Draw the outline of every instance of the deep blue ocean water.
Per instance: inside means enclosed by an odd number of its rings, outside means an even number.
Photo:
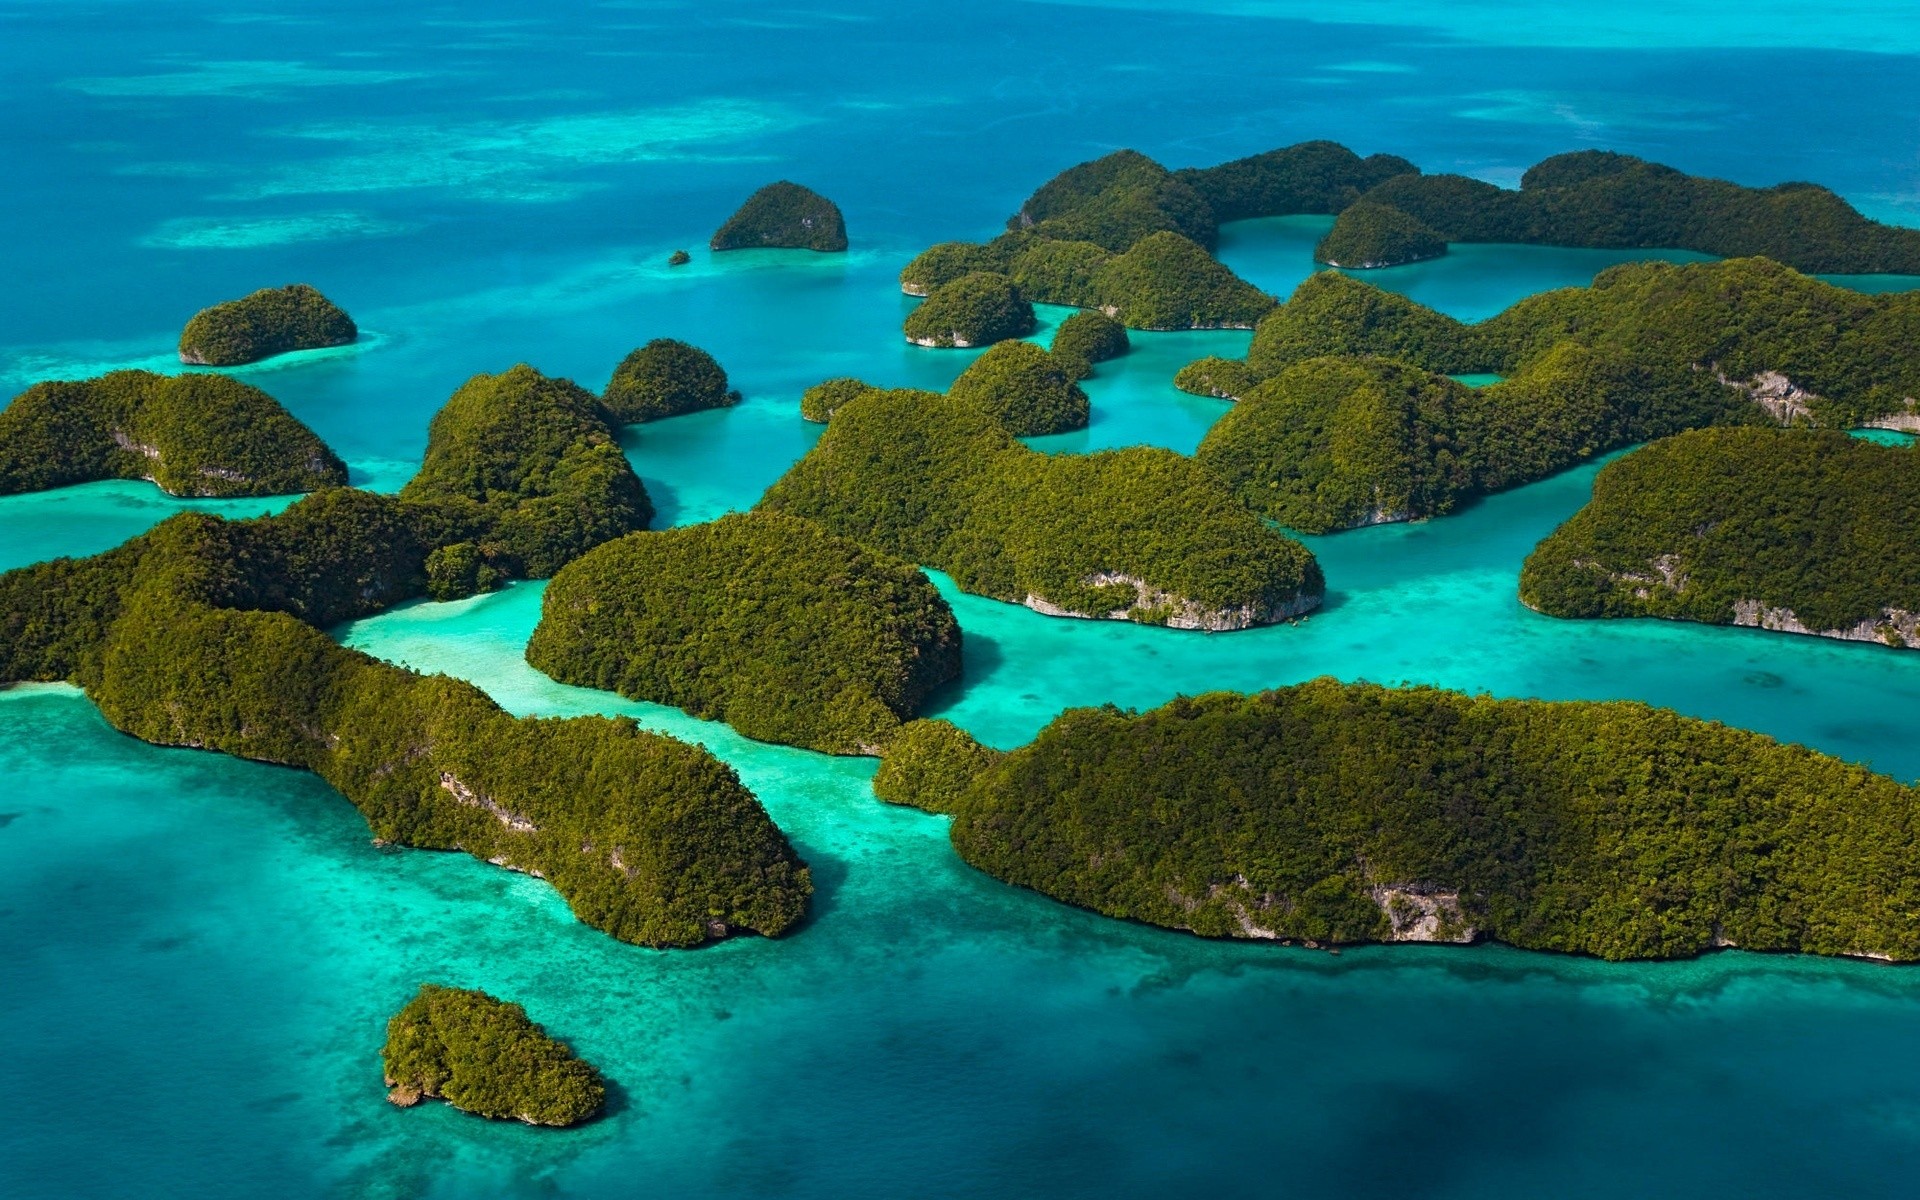
[[[542,588],[525,583],[471,602],[411,605],[338,632],[374,654],[476,680],[516,713],[623,712],[712,748],[736,767],[816,870],[815,917],[795,935],[688,952],[641,951],[575,923],[546,885],[456,855],[373,848],[358,813],[313,776],[122,738],[71,688],[23,686],[0,697],[0,1196],[1422,1197],[1911,1195],[1920,1157],[1920,973],[1859,963],[1725,953],[1688,963],[1622,966],[1487,947],[1304,951],[1220,943],[1105,920],[999,884],[958,863],[940,819],[877,804],[871,763],[760,745],[676,712],[548,682],[520,659]],[[1880,218],[1920,224],[1920,15],[1898,0],[1522,4],[1393,0],[927,4],[257,5],[0,0],[0,145],[11,168],[0,202],[0,396],[40,379],[167,362],[181,322],[202,304],[301,278],[345,304],[369,335],[357,346],[245,370],[335,445],[367,486],[395,488],[418,461],[428,416],[466,376],[526,361],[597,388],[634,344],[679,335],[715,351],[748,397],[740,407],[630,429],[624,441],[667,523],[697,522],[746,505],[818,436],[796,416],[799,390],[828,375],[943,387],[971,356],[905,346],[895,272],[927,242],[986,234],[1058,168],[1125,144],[1188,166],[1321,136],[1506,183],[1547,153],[1601,145],[1756,184],[1817,179]],[[1064,707],[1337,675],[1541,697],[1632,697],[1739,724],[1919,779],[1920,655],[1749,631],[1543,619],[1514,599],[1521,558],[1589,493],[1592,465],[1434,521],[1311,540],[1332,585],[1327,608],[1301,624],[1220,636],[1051,619],[946,589],[967,634],[967,678],[939,707],[991,743],[1017,745]],[[539,1131],[384,1103],[376,1055],[385,1018],[425,979],[488,988],[516,999],[618,1081],[611,1115],[575,1132]],[[1093,425],[1037,444],[1062,453],[1145,441],[1190,451],[1224,406],[1170,388],[1179,364],[1245,348],[1244,332],[1148,336],[1091,382]],[[0,500],[0,567],[107,548],[183,506],[143,484],[113,483]],[[1469,319],[1631,256],[1587,251],[1464,246],[1445,259],[1370,277]],[[705,237],[753,186],[783,176],[821,188],[847,211],[851,253],[707,255]],[[1229,226],[1222,257],[1282,294],[1309,271],[1314,220]],[[285,501],[200,503],[242,516]]]

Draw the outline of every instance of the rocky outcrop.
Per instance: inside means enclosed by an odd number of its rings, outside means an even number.
[[[1417,885],[1376,885],[1370,889],[1371,896],[1388,920],[1389,931],[1382,941],[1466,944],[1475,940],[1479,933],[1467,920],[1461,908],[1458,892]]]
[[[466,806],[479,808],[487,812],[507,828],[518,833],[533,833],[538,831],[534,823],[506,808],[490,797],[476,793],[449,771],[440,773],[440,786],[454,797],[456,801]]]
[[[1791,609],[1767,605],[1761,600],[1745,599],[1735,602],[1732,624],[1738,626],[1818,636],[1841,640],[1878,643],[1892,647],[1920,649],[1920,614],[1890,607],[1882,609],[1879,616],[1865,619],[1850,627],[1835,629],[1814,629],[1804,624]]]
[[[1171,628],[1212,632],[1235,631],[1298,617],[1321,605],[1322,596],[1302,593],[1287,603],[1274,607],[1247,605],[1224,608],[1208,608],[1190,600],[1157,588],[1141,579],[1118,572],[1097,572],[1084,577],[1081,582],[1088,587],[1131,586],[1136,594],[1132,604],[1101,613],[1084,613],[1065,608],[1031,592],[1021,602],[1027,607],[1044,615],[1088,619],[1132,620]]]
[[[1814,422],[1814,415],[1809,402],[1821,398],[1793,382],[1784,374],[1777,371],[1762,372],[1745,381],[1732,379],[1716,366],[1714,372],[1716,379],[1724,385],[1745,391],[1754,402],[1764,409],[1772,420],[1781,425]]]

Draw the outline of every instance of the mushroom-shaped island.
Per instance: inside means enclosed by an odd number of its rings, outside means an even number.
[[[357,339],[358,329],[349,315],[308,284],[294,284],[283,287],[262,289],[239,299],[216,304],[195,314],[183,331],[178,348],[180,362],[191,365],[236,366],[294,351],[334,347],[350,344]]]
[[[904,324],[905,337],[916,345],[938,348],[972,348],[1027,335],[1037,327],[1032,305],[1007,276],[990,272],[972,272],[937,287],[907,317]]]
[[[788,248],[841,253],[849,247],[843,216],[836,203],[812,190],[791,182],[779,181],[760,188],[717,230],[709,245],[713,251],[760,248]]]
[[[728,375],[710,353],[679,340],[660,338],[632,351],[617,367],[601,398],[602,406],[614,421],[627,424],[738,404],[742,395],[728,387]]]

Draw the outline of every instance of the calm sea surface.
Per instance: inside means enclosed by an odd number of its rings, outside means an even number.
[[[1084,914],[973,873],[947,847],[945,820],[876,803],[872,764],[757,744],[674,711],[551,683],[521,661],[542,586],[522,583],[490,598],[409,606],[338,631],[370,653],[475,680],[516,713],[628,712],[732,762],[815,869],[814,918],[794,936],[671,953],[627,947],[575,922],[546,885],[456,855],[373,848],[359,814],[314,776],[123,738],[72,688],[25,686],[0,696],[0,1195],[202,1197],[1518,1197],[1911,1195],[1920,1161],[1920,971],[1734,952],[1679,964],[1621,966],[1486,947],[1303,951],[1203,941]],[[328,438],[367,487],[397,488],[419,459],[428,417],[466,376],[526,361],[597,388],[631,346],[674,335],[713,349],[748,397],[739,408],[630,429],[624,441],[668,524],[747,507],[818,435],[796,415],[799,390],[828,375],[941,388],[971,356],[905,346],[895,272],[927,242],[985,235],[1054,170],[1125,144],[1187,166],[1321,136],[1506,183],[1549,152],[1603,145],[1754,184],[1818,179],[1880,218],[1920,224],[1920,18],[1903,0],[1577,3],[981,3],[264,5],[1,0],[0,397],[38,380],[167,363],[181,323],[197,307],[265,285],[310,280],[353,312],[363,344],[242,371]],[[1310,539],[1331,581],[1328,606],[1302,624],[1217,636],[1057,619],[946,590],[966,631],[967,675],[939,708],[990,743],[1018,745],[1066,706],[1275,685],[1323,675],[1561,698],[1635,698],[1730,722],[1920,779],[1920,655],[1746,631],[1539,618],[1514,599],[1520,560],[1589,494],[1592,465],[1428,523]],[[384,1103],[377,1058],[385,1018],[425,979],[511,996],[619,1082],[611,1115],[578,1131],[539,1131]],[[1058,453],[1148,442],[1190,452],[1224,405],[1174,392],[1170,375],[1194,356],[1245,351],[1246,333],[1146,335],[1091,382],[1092,427],[1035,443]],[[110,483],[0,500],[0,567],[105,549],[185,506],[144,484]],[[1466,246],[1445,259],[1369,277],[1468,319],[1633,256],[1608,252]],[[705,253],[705,237],[753,186],[785,176],[821,189],[846,209],[850,254]],[[1281,294],[1306,275],[1323,218],[1229,226],[1221,256]],[[191,504],[247,516],[285,501]]]

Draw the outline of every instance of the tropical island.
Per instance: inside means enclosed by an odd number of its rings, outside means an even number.
[[[194,373],[171,377],[128,369],[81,381],[53,381],[33,385],[0,410],[0,494],[34,491],[106,479],[147,479],[175,497],[273,496],[346,484],[347,468],[324,442],[263,390],[221,375]]]
[[[1761,258],[1686,265],[1643,263],[1611,268],[1587,286],[1533,296],[1480,324],[1470,325],[1334,272],[1315,275],[1258,328],[1247,360],[1203,359],[1182,369],[1175,382],[1185,390],[1240,400],[1205,437],[1197,456],[1260,512],[1295,528],[1317,532],[1446,513],[1466,498],[1532,481],[1590,457],[1631,444],[1703,426],[1770,424],[1920,428],[1920,370],[1904,348],[1920,322],[1920,295],[1869,296],[1828,285]],[[1441,376],[1470,373],[1503,376],[1491,386],[1470,389]]]
[[[653,510],[592,394],[526,366],[469,380],[433,419],[423,468],[396,497],[340,487],[312,494],[275,516],[231,522],[201,513],[181,513],[118,548],[87,559],[58,559],[0,574],[0,680],[70,681],[80,686],[114,727],[155,745],[188,746],[316,771],[360,809],[378,841],[453,850],[549,880],[581,920],[631,943],[688,946],[746,931],[776,936],[801,919],[811,887],[809,871],[734,772],[704,749],[640,730],[631,720],[591,717],[551,720],[513,718],[470,683],[407,671],[340,646],[320,630],[425,594],[451,598],[513,578],[547,576],[595,545],[644,527]]]
[[[1711,428],[1654,442],[1609,465],[1596,477],[1592,500],[1537,547],[1528,558],[1520,580],[1522,601],[1540,611],[1562,617],[1660,617],[1745,626],[1920,649],[1920,550],[1911,534],[1920,526],[1920,456],[1910,447],[1885,446],[1836,432]]]
[[[803,419],[823,424],[830,421],[833,413],[850,401],[873,392],[884,390],[856,378],[838,377],[809,386],[802,394],[800,408]]]
[[[979,405],[947,394],[876,390],[838,407],[819,443],[766,492],[759,507],[814,520],[831,532],[945,572],[965,591],[1028,606],[1048,615],[1122,619],[1186,629],[1231,630],[1295,617],[1319,605],[1324,589],[1318,563],[1300,543],[1263,523],[1192,459],[1161,449],[1143,447],[1085,455],[1048,455],[1029,449]]]
[[[1036,323],[1033,307],[1009,277],[991,272],[970,272],[934,288],[926,299],[907,316],[903,326],[906,339],[916,345],[939,348],[969,348],[1024,336],[1034,331]]]
[[[828,198],[793,182],[777,181],[758,189],[722,224],[711,239],[710,248],[715,251],[761,248],[789,248],[828,252],[844,252],[849,246],[842,211]]]
[[[599,546],[560,570],[544,594],[541,619],[526,649],[527,662],[561,682],[613,691],[630,698],[674,705],[702,718],[723,720],[744,736],[837,754],[875,754],[934,689],[960,675],[961,633],[948,606],[917,567],[794,517],[762,511],[660,532],[638,532]]]
[[[1627,960],[1686,957],[1720,946],[1909,961],[1920,959],[1914,823],[1915,789],[1852,764],[1755,734],[1636,703],[1504,700],[1421,687],[1394,689],[1324,679],[1252,695],[1218,693],[1176,700],[1144,714],[1094,707],[1063,712],[1030,744],[1006,754],[968,751],[950,727],[898,737],[881,774],[890,800],[955,813],[950,838],[963,859],[992,876],[1107,915],[1218,937],[1269,939],[1327,947],[1362,942],[1465,942],[1484,937],[1521,947]]]
[[[602,395],[601,404],[613,422],[630,424],[702,410],[731,406],[739,403],[742,394],[729,388],[727,374],[710,353],[677,339],[655,339],[629,353],[615,370]]]
[[[1751,189],[1610,152],[1586,151],[1554,156],[1528,169],[1517,192],[1459,175],[1426,175],[1403,157],[1379,154],[1363,158],[1340,144],[1315,140],[1205,168],[1171,170],[1134,150],[1121,150],[1061,172],[1026,199],[1000,236],[986,242],[941,241],[915,257],[899,274],[903,292],[926,297],[966,274],[1006,275],[1029,301],[1101,310],[1136,329],[1249,328],[1274,302],[1212,258],[1222,222],[1287,215],[1337,215],[1333,227],[1315,250],[1318,261],[1349,268],[1386,267],[1445,254],[1449,242],[1508,242],[1589,247],[1689,249],[1725,257],[1765,256],[1807,273],[1920,273],[1920,231],[1868,220],[1828,189],[1801,182]]]
[[[1017,437],[1045,435],[1086,428],[1090,414],[1089,399],[1075,380],[1078,367],[1029,342],[1010,340],[996,343],[970,365],[948,388],[948,395],[973,404],[990,414]]]
[[[1628,155],[1596,149],[1553,156],[1526,170],[1517,191],[1459,175],[1403,173],[1382,181],[1341,213],[1316,257],[1348,267],[1390,266],[1442,254],[1450,242],[1493,242],[1605,248],[1686,249],[1728,258],[1764,256],[1809,273],[1920,273],[1920,231],[1869,220],[1829,189],[1802,181],[1758,189],[1690,174]]]
[[[599,1113],[605,1102],[605,1086],[598,1072],[528,1018],[522,1005],[500,1000],[483,991],[426,984],[389,1022],[381,1061],[391,1104],[409,1108],[426,1098],[440,1099],[462,1111],[494,1119],[510,1119],[537,1126],[562,1127],[578,1124]]]
[[[185,326],[179,344],[179,360],[188,365],[219,366],[243,365],[282,353],[347,345],[356,340],[359,331],[349,315],[308,284],[292,284],[284,287],[261,289],[242,298],[213,305],[195,314]]]
[[[1100,311],[1084,310],[1069,315],[1058,327],[1048,348],[1056,360],[1065,366],[1073,379],[1084,379],[1091,375],[1096,364],[1126,355],[1131,347],[1126,327]]]

